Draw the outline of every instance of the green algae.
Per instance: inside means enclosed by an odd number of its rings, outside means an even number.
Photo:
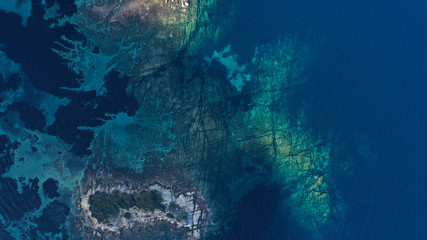
[[[123,216],[127,219],[131,219],[132,218],[132,214],[128,212],[126,212]]]
[[[173,202],[171,202],[168,207],[169,214],[168,217],[177,219],[177,221],[186,221],[188,218],[188,213],[177,204]]]
[[[92,216],[96,218],[100,223],[107,223],[111,220],[118,217],[121,209],[130,209],[134,207],[148,211],[152,212],[157,209],[165,212],[165,207],[162,203],[163,199],[160,193],[156,191],[143,191],[136,193],[130,194],[126,193],[122,193],[118,191],[113,191],[112,193],[100,192],[99,191],[89,196],[89,209],[91,212]],[[124,216],[126,219],[131,217],[130,213],[126,213]]]

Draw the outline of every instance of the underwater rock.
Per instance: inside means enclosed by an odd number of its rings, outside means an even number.
[[[14,156],[13,151],[17,149],[19,144],[18,142],[11,142],[9,137],[6,135],[2,134],[1,136],[0,134],[0,157],[0,174],[4,173],[13,165],[14,161]]]
[[[70,208],[64,204],[56,200],[53,201],[53,202],[49,204],[46,208],[43,209],[42,214],[39,219],[36,220],[37,226],[38,224],[38,229],[43,232],[58,233],[62,231],[61,227],[65,222],[70,211]]]
[[[303,227],[315,231],[317,226],[324,224],[329,218],[331,211],[330,197],[327,182],[329,178],[327,167],[330,157],[332,143],[319,138],[313,138],[309,129],[305,125],[304,113],[302,109],[296,119],[292,117],[286,109],[276,108],[283,99],[283,95],[293,87],[294,81],[301,79],[295,78],[305,69],[301,67],[309,67],[310,58],[306,58],[311,55],[309,46],[303,46],[294,38],[290,36],[279,40],[276,44],[267,45],[257,49],[257,53],[252,61],[262,72],[254,76],[253,81],[257,88],[253,93],[251,107],[248,111],[239,112],[232,117],[233,135],[241,149],[251,156],[257,156],[262,151],[265,155],[263,165],[271,166],[271,181],[278,183],[284,188],[292,192],[289,198],[284,200],[284,204],[288,206],[294,219],[299,222],[305,222]]]
[[[292,221],[316,234],[336,216],[330,190],[333,141],[313,135],[307,126],[303,108],[293,115],[287,109],[287,96],[293,87],[305,81],[301,76],[313,59],[314,51],[310,45],[302,43],[297,36],[287,36],[270,45],[258,46],[251,62],[242,63],[232,47],[221,41],[228,20],[219,20],[215,12],[222,7],[214,0],[205,1],[167,0],[76,0],[76,14],[59,14],[61,7],[51,2],[46,13],[40,13],[45,20],[44,27],[61,28],[67,26],[73,29],[73,34],[61,35],[49,48],[57,58],[62,57],[72,72],[65,85],[55,86],[73,98],[59,104],[46,120],[47,133],[26,129],[25,125],[17,121],[17,114],[1,115],[2,131],[13,139],[1,136],[2,186],[14,196],[6,201],[19,200],[28,193],[34,200],[32,204],[21,206],[15,215],[5,206],[1,205],[0,210],[12,220],[24,218],[19,224],[6,223],[16,232],[30,233],[37,237],[36,225],[44,232],[59,236],[70,220],[70,233],[90,239],[201,239],[206,237],[219,238],[236,219],[236,215],[251,216],[251,212],[240,212],[238,205],[247,202],[258,186],[274,186],[271,191],[283,191],[287,194],[278,194],[273,208],[264,208],[270,212],[286,212]],[[28,178],[40,180],[43,184],[43,195],[36,183],[30,185],[25,182]],[[7,94],[16,87],[12,83],[0,86]],[[71,195],[74,199],[69,203],[62,200]],[[42,124],[32,128],[44,130]]]
[[[42,186],[43,186],[43,191],[48,197],[54,199],[52,198],[58,197],[61,195],[57,192],[59,183],[57,180],[50,178],[44,182]]]
[[[22,218],[26,213],[40,208],[41,204],[41,200],[38,192],[39,188],[38,183],[39,179],[29,179],[29,184],[23,184],[22,188],[18,188],[18,183],[14,179],[1,177],[0,181],[2,193],[0,196],[0,213],[2,217],[8,220],[18,220]]]

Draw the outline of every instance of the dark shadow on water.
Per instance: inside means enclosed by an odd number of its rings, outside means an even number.
[[[242,200],[237,211],[237,218],[234,222],[229,230],[222,239],[227,240],[236,240],[240,239],[245,240],[282,239],[305,239],[303,232],[299,230],[295,223],[290,220],[288,211],[284,210],[280,204],[291,194],[288,192],[284,192],[280,186],[276,184],[270,184],[268,185],[259,185],[245,196]]]

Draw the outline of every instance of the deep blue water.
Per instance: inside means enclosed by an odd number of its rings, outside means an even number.
[[[231,38],[234,46],[243,58],[248,59],[253,52],[253,46],[272,41],[277,36],[288,33],[297,33],[317,46],[319,51],[319,60],[307,74],[309,78],[308,83],[296,89],[291,99],[295,108],[306,107],[315,131],[322,133],[329,131],[341,136],[341,142],[350,150],[365,144],[371,146],[372,153],[368,158],[356,157],[354,175],[351,179],[338,179],[337,189],[342,192],[344,201],[348,206],[347,219],[339,237],[330,235],[329,239],[427,239],[427,168],[426,164],[427,142],[427,2],[394,0],[388,1],[368,0],[348,0],[292,1],[266,0],[261,3],[257,1],[249,1],[238,15],[240,19]],[[357,140],[361,136],[365,137],[363,141]]]

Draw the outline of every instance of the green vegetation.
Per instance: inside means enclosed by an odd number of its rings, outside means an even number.
[[[106,223],[110,221],[119,215],[120,209],[129,209],[133,207],[149,211],[153,211],[158,209],[165,212],[165,207],[162,203],[163,199],[158,191],[142,191],[138,193],[130,194],[114,191],[113,193],[97,192],[89,196],[89,209],[94,217],[101,223]],[[127,213],[123,216],[129,219],[132,215],[129,213]]]
[[[131,213],[127,212],[124,214],[124,217],[127,219],[131,219],[132,216]]]
[[[167,215],[168,217],[173,218],[174,215],[178,221],[186,220],[188,218],[188,214],[185,210],[175,203],[173,202],[171,202],[168,209],[170,215]]]

